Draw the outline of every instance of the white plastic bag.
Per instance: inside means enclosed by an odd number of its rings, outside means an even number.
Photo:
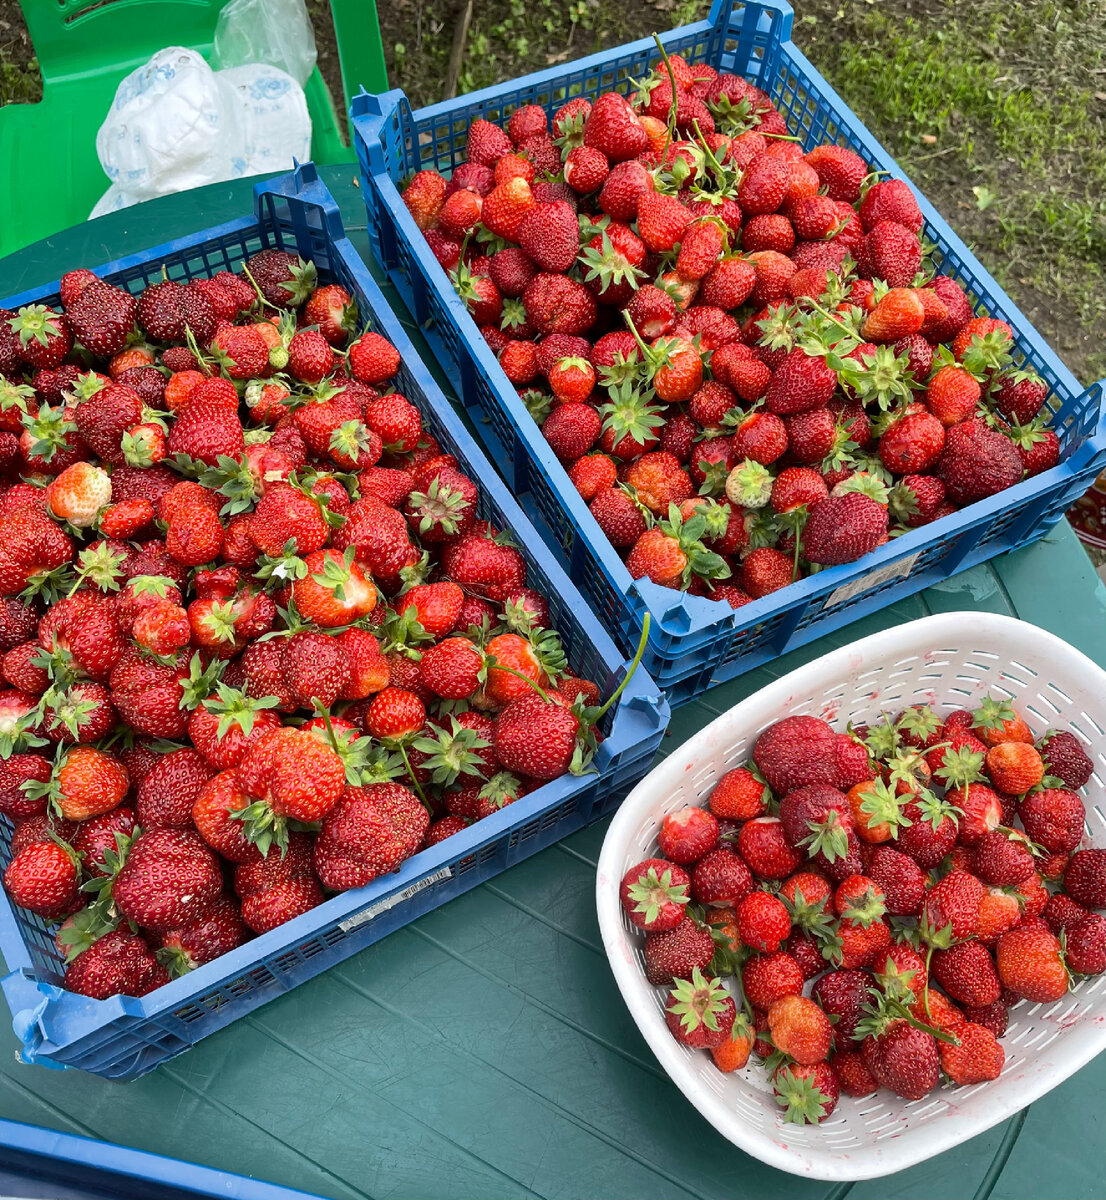
[[[214,37],[212,65],[219,70],[260,63],[279,68],[304,86],[315,65],[317,56],[314,33],[304,0],[231,0],[221,11]]]
[[[123,80],[97,137],[97,154],[112,185],[90,213],[96,217],[154,197],[222,181],[290,168],[294,158],[304,161],[310,157],[311,123],[302,86],[279,68],[262,64],[243,65],[229,70],[213,71],[198,53],[175,46],[159,52]]]
[[[156,53],[149,62],[122,80],[106,119],[97,134],[96,147],[101,164],[113,185],[136,201],[229,178],[230,149],[243,143],[240,110],[233,88],[220,80],[198,52],[175,46]]]

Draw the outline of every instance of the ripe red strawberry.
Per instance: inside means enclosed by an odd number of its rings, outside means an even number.
[[[498,716],[494,744],[495,751],[505,769],[514,773],[542,780],[554,779],[568,771],[579,756],[578,737],[581,731],[580,721],[571,710],[558,703],[549,703],[535,693],[511,702]]]
[[[678,198],[659,192],[646,192],[641,196],[638,209],[638,234],[649,250],[659,253],[671,252],[680,241],[687,226],[694,216]]]
[[[1043,758],[1048,774],[1059,779],[1065,788],[1076,790],[1084,786],[1093,772],[1093,764],[1075,734],[1065,731],[1046,734],[1037,744],[1037,748]]]
[[[78,860],[72,849],[54,841],[39,841],[31,844],[14,855],[4,873],[3,885],[14,903],[45,918],[55,918],[71,910],[78,898],[79,870]]]
[[[1090,976],[1102,974],[1106,969],[1106,918],[1097,913],[1089,914],[1066,930],[1066,960],[1068,968],[1076,974]]]
[[[373,386],[385,383],[395,375],[400,365],[399,352],[382,336],[374,332],[365,332],[348,348],[349,366],[355,380]]]
[[[870,1002],[872,989],[872,977],[866,972],[852,969],[844,970],[830,970],[818,979],[813,986],[811,996],[834,1022],[834,1034],[839,1047],[857,1039],[857,1026],[865,1015],[864,1006]]]
[[[296,255],[282,249],[267,249],[254,254],[247,260],[244,270],[260,290],[266,301],[277,307],[286,308],[298,307],[309,296],[317,281],[317,272],[313,263],[306,263]]]
[[[640,119],[623,96],[613,92],[606,92],[594,101],[584,123],[583,144],[600,150],[610,163],[618,163],[636,157],[648,149],[648,136]]]
[[[831,565],[854,561],[875,548],[885,540],[887,532],[887,511],[870,497],[857,492],[851,492],[840,496],[831,496],[813,506],[803,532],[803,547],[805,555],[812,563]]]
[[[1060,999],[1069,990],[1069,978],[1058,939],[1043,925],[1017,928],[1003,934],[998,940],[995,951],[997,970],[1003,987],[1015,995],[1036,1002],[1050,1002]]]
[[[879,440],[879,457],[884,466],[893,473],[903,475],[928,471],[937,463],[944,448],[946,437],[944,426],[935,416],[927,412],[908,415],[893,423]]]
[[[756,876],[763,879],[782,879],[796,870],[802,861],[802,855],[788,843],[779,818],[765,816],[747,821],[740,830],[737,843],[739,852]]]
[[[957,504],[966,505],[1012,486],[1020,480],[1024,468],[1017,450],[1004,435],[976,420],[967,420],[949,430],[945,448],[938,465],[938,474],[945,484],[950,499]]]
[[[966,941],[934,952],[931,962],[932,976],[952,999],[961,1003],[978,1007],[989,1005],[1000,997],[1001,987],[989,950],[977,941]]]
[[[980,905],[984,894],[984,887],[976,877],[960,870],[954,870],[930,889],[923,906],[920,924],[923,936],[930,944],[947,946],[975,934]]]
[[[684,918],[690,881],[688,873],[679,866],[664,859],[652,858],[633,866],[625,873],[620,886],[620,899],[628,918],[633,924],[647,932],[662,932],[676,928]]]
[[[791,930],[791,919],[785,906],[779,899],[765,892],[752,892],[736,905],[736,921],[741,941],[745,945],[762,952],[777,951]]]
[[[323,885],[339,890],[362,886],[378,876],[395,870],[403,860],[415,853],[421,845],[429,824],[428,812],[411,791],[395,783],[384,783],[362,788],[347,787],[338,802],[327,814],[314,847],[314,860],[317,873]]]
[[[580,145],[572,148],[564,160],[563,173],[565,180],[573,190],[582,196],[599,191],[604,185],[609,175],[609,164],[605,155],[597,147]],[[630,217],[636,215],[636,207]]]
[[[1088,908],[1098,909],[1106,908],[1106,849],[1085,849],[1076,851],[1072,856],[1064,873],[1063,884],[1065,891],[1077,902]]]
[[[747,767],[739,767],[726,772],[718,781],[710,793],[709,802],[710,810],[717,818],[744,821],[766,814],[770,795],[767,785]]]
[[[896,1018],[885,1022],[878,1033],[869,1034],[863,1042],[862,1053],[865,1064],[878,1084],[909,1100],[921,1099],[939,1084],[939,1054],[937,1041],[930,1033],[912,1027],[905,1019]]]
[[[66,308],[66,315],[74,336],[92,354],[101,357],[111,357],[124,349],[129,335],[133,332],[137,305],[133,296],[123,289],[113,286],[93,277]]]
[[[563,201],[545,204],[535,204],[526,211],[518,226],[518,241],[521,248],[541,272],[566,272],[575,262],[580,246],[580,231],[576,215],[571,205]]]
[[[140,834],[130,848],[126,860],[111,885],[113,901],[125,918],[149,929],[168,929],[190,924],[204,916],[221,889],[222,879],[215,856],[197,834],[184,830],[164,828]]]
[[[893,220],[883,220],[873,226],[857,249],[857,259],[861,275],[868,278],[884,280],[893,288],[909,288],[921,266],[921,245],[915,232]]]
[[[746,959],[742,969],[742,985],[747,999],[757,1010],[766,1011],[778,1000],[789,995],[800,995],[804,984],[804,974],[797,960],[788,953],[775,952],[754,954]]]
[[[48,307],[40,304],[24,305],[5,322],[13,334],[18,354],[27,364],[36,369],[50,369],[58,366],[72,349],[73,337],[67,318]]]
[[[469,127],[467,139],[466,157],[470,160],[488,167],[493,167],[498,159],[511,152],[513,148],[509,137],[501,128],[482,118],[476,118]]]
[[[665,1015],[669,1029],[680,1043],[693,1048],[708,1048],[720,1046],[729,1039],[736,1016],[736,1009],[733,999],[726,991],[718,978],[708,979],[695,967],[689,979],[677,979],[668,1000]]]
[[[345,288],[337,284],[328,284],[315,289],[304,306],[303,319],[309,325],[316,325],[329,344],[337,348],[343,347],[355,329],[357,317],[356,303]],[[443,193],[445,181],[441,180],[441,189]],[[434,176],[433,172],[424,173]]]
[[[878,181],[868,190],[859,206],[859,216],[866,230],[870,230],[882,220],[894,221],[917,233],[921,231],[924,221],[916,199],[908,184],[898,178]]]
[[[904,916],[919,914],[925,897],[925,878],[918,863],[906,854],[889,846],[878,846],[874,852],[867,873],[883,892],[888,914]]]
[[[1020,833],[996,829],[985,833],[975,846],[974,871],[984,883],[994,886],[1013,886],[1029,878],[1034,873],[1034,859],[1027,842]]]
[[[833,395],[837,385],[837,375],[821,356],[808,354],[802,350],[796,349],[790,352],[773,375],[765,397],[766,406],[770,412],[780,415],[804,412],[824,407]]]
[[[238,906],[231,897],[222,894],[201,918],[185,926],[162,933],[157,958],[167,969],[171,977],[176,978],[234,949],[246,940],[247,934]]]
[[[65,969],[63,984],[67,990],[99,1000],[105,1000],[115,995],[142,996],[169,981],[168,973],[157,961],[147,942],[138,935],[118,928],[101,936],[72,960]]]
[[[256,933],[265,933],[302,915],[323,902],[323,893],[314,875],[300,876],[277,882],[273,886],[254,893],[242,900],[242,920]]]
[[[191,826],[193,805],[197,796],[216,771],[192,747],[183,747],[159,758],[139,786],[136,803],[138,823],[146,830],[168,827],[186,829]]]
[[[969,1021],[956,1028],[959,1045],[942,1043],[940,1047],[941,1067],[954,1083],[960,1085],[974,1084],[998,1078],[1005,1061],[1005,1053],[996,1036],[991,1030],[979,1024]]]
[[[837,145],[827,144],[815,147],[806,156],[806,162],[815,169],[822,185],[831,199],[854,203],[858,200],[862,181],[868,173],[868,167],[855,152]]]
[[[674,978],[687,978],[696,970],[705,970],[713,957],[715,944],[708,929],[691,918],[685,915],[673,929],[657,932],[647,933],[643,950],[646,978],[655,986],[670,984]]]
[[[333,370],[335,359],[329,340],[319,330],[307,329],[299,329],[293,336],[288,346],[287,370],[295,379],[308,384],[317,384]]]
[[[727,846],[719,846],[702,857],[692,871],[692,895],[698,904],[736,904],[752,891],[753,885],[750,870],[741,857]]]

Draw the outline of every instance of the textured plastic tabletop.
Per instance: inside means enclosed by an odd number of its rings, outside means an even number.
[[[605,828],[603,822],[503,874],[218,1034],[138,1082],[117,1085],[87,1075],[18,1065],[6,1015],[0,1031],[0,1115],[255,1176],[336,1200],[363,1198],[619,1200],[787,1196],[789,1200],[992,1197],[996,1200],[1101,1199],[1106,1193],[1101,1171],[1106,1055],[1007,1123],[926,1164],[883,1180],[841,1186],[800,1179],[762,1166],[716,1135],[666,1079],[630,1020],[605,963],[594,908],[594,869]],[[675,714],[668,735],[672,747],[765,681],[855,637],[932,612],[977,609],[1015,615],[1050,629],[1106,666],[1106,592],[1065,522],[1049,540],[971,570],[705,695]],[[82,226],[0,261],[0,296],[52,279],[69,267],[90,266],[249,211],[250,185],[230,184],[149,204]],[[342,206],[352,238],[367,257],[361,199],[349,167],[320,171]]]

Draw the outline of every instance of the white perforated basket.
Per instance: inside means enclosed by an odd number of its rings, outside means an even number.
[[[885,1175],[921,1162],[1003,1121],[1068,1078],[1106,1046],[1106,975],[1084,981],[1055,1005],[1020,1003],[1011,1010],[1002,1076],[991,1083],[965,1087],[947,1085],[916,1102],[906,1102],[883,1090],[863,1100],[842,1097],[831,1118],[819,1126],[785,1125],[762,1066],[754,1057],[743,1073],[719,1073],[706,1051],[691,1051],[674,1041],[662,1017],[667,989],[650,987],[643,974],[643,935],[625,919],[617,896],[620,879],[631,865],[657,852],[656,832],[665,813],[690,804],[703,804],[721,774],[747,761],[758,732],[789,714],[817,714],[843,731],[847,721],[864,722],[925,702],[941,713],[972,705],[987,693],[1009,697],[1038,735],[1050,729],[1073,731],[1093,759],[1096,770],[1084,793],[1089,825],[1082,845],[1106,845],[1106,672],[1054,635],[1016,619],[982,613],[952,613],[925,618],[860,640],[796,670],[750,696],[678,748],[636,786],[616,813],[604,842],[597,874],[597,907],[604,946],[623,997],[654,1054],[691,1103],[725,1137],[759,1160],[792,1173],[828,1180],[857,1180]]]

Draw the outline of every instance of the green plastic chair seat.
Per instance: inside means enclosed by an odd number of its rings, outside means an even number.
[[[25,0],[23,10],[43,75],[43,101],[33,104],[8,104],[0,111],[0,257],[84,220],[109,184],[96,155],[95,138],[122,78],[166,45],[185,45],[206,54],[210,51],[218,14],[226,0],[111,0],[93,8],[87,0]],[[346,100],[360,83],[372,92],[388,87],[374,0],[331,0]],[[312,156],[316,162],[353,161],[353,152],[343,139],[344,122],[324,81],[316,67],[304,88],[313,127]]]

